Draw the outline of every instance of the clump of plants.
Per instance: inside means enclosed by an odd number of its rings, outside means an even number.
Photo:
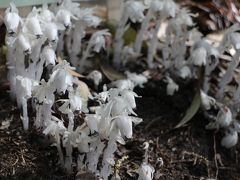
[[[129,0],[123,3],[122,17],[119,21],[115,31],[115,35],[111,35],[109,30],[101,27],[101,19],[94,15],[94,8],[80,8],[80,4],[68,0],[50,6],[44,5],[38,9],[34,7],[27,17],[20,17],[17,9],[12,2],[6,11],[4,20],[7,30],[6,40],[7,52],[8,79],[10,83],[10,92],[12,99],[17,101],[18,107],[22,110],[21,117],[24,130],[35,128],[42,130],[43,134],[51,136],[57,149],[61,165],[70,173],[76,166],[78,170],[89,171],[100,178],[119,177],[113,169],[116,163],[114,156],[119,144],[124,145],[126,139],[133,138],[133,125],[137,125],[142,121],[134,111],[136,104],[135,100],[138,96],[134,91],[134,87],[138,86],[142,87],[148,80],[145,75],[131,72],[126,68],[129,62],[137,63],[141,58],[145,63],[143,70],[160,68],[166,83],[166,91],[168,96],[173,96],[181,87],[178,81],[183,80],[203,80],[196,89],[196,93],[193,102],[186,115],[176,127],[180,127],[189,121],[201,106],[210,121],[206,128],[224,131],[225,135],[221,142],[222,146],[229,148],[237,144],[240,127],[237,117],[240,92],[239,80],[236,76],[236,69],[239,63],[239,28],[236,24],[228,30],[222,42],[217,47],[207,41],[195,27],[192,18],[197,15],[190,13],[186,8],[181,8],[171,0],[153,0],[145,4],[141,1]],[[146,152],[146,157],[139,169],[139,179],[153,179],[154,168],[148,163]],[[124,37],[126,30],[136,23],[140,24],[136,32],[134,40],[126,44]],[[211,81],[211,77],[219,67],[220,60],[229,61],[227,69],[221,71],[217,74],[219,82],[216,86]],[[158,36],[159,29],[167,22],[166,30],[163,36]],[[35,117],[29,117],[28,106],[32,106],[35,112]],[[33,119],[35,127],[29,127],[29,119]],[[105,78],[110,80],[110,84],[103,84]],[[73,156],[73,151],[78,151],[78,157]],[[232,52],[232,56],[225,56],[227,52]],[[96,62],[100,63],[100,68],[96,69]],[[233,80],[237,86],[231,87]],[[88,34],[89,29],[92,33]]]

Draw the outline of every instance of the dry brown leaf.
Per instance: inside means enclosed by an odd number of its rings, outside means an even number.
[[[122,79],[126,79],[127,78],[126,75],[117,71],[110,66],[106,64],[102,63],[101,62],[100,67],[103,73],[109,80],[113,81]]]
[[[88,99],[91,94],[89,89],[86,83],[82,81],[78,80],[74,82],[76,83],[74,84],[77,84],[80,91],[80,95],[83,99],[88,100]]]

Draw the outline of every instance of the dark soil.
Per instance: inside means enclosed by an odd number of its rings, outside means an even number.
[[[144,89],[136,89],[137,93],[144,97],[137,99],[137,114],[145,121],[134,129],[134,139],[127,141],[126,146],[119,146],[119,150],[116,154],[117,162],[127,156],[127,157],[121,164],[119,171],[122,179],[137,179],[137,171],[144,158],[143,142],[150,142],[149,157],[149,163],[153,165],[158,176],[156,179],[170,180],[193,179],[205,179],[216,178],[220,180],[235,180],[240,179],[239,154],[240,147],[239,145],[229,150],[221,147],[219,143],[223,133],[204,130],[207,123],[200,111],[187,126],[179,129],[174,129],[174,126],[180,121],[191,101],[194,93],[194,82],[189,86],[183,85],[178,93],[172,97],[166,96],[165,85],[154,82],[149,82]],[[18,109],[10,100],[7,91],[3,90],[0,94],[0,124],[7,119],[12,119],[9,129],[0,130],[0,179],[38,179],[64,179],[74,179],[75,175],[66,175],[60,167],[58,163],[58,157],[56,148],[51,145],[50,141],[39,132],[33,128],[28,132],[24,132],[22,128]],[[161,157],[163,161],[163,165],[159,162]]]

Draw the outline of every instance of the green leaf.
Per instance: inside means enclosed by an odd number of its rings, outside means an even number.
[[[175,126],[175,128],[179,128],[181,127],[190,121],[193,117],[198,111],[199,108],[201,104],[201,101],[200,90],[198,89],[189,108],[187,110],[185,115],[181,121],[179,122],[177,126]]]

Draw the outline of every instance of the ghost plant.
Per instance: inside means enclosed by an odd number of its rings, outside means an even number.
[[[99,53],[101,49],[105,49],[105,36],[110,36],[110,34],[106,28],[105,30],[101,30],[94,33],[91,37],[88,43],[88,45],[86,49],[83,53],[83,55],[80,61],[80,64],[79,71],[82,71],[83,69],[86,65],[86,59],[91,56],[91,52],[93,51]]]
[[[12,97],[16,98],[19,108],[22,108],[22,119],[24,130],[29,130],[28,100],[32,99],[32,106],[36,113],[34,118],[34,125],[37,129],[42,130],[44,134],[52,136],[59,155],[60,164],[65,168],[68,173],[72,172],[74,163],[78,163],[78,169],[86,169],[91,171],[102,178],[107,179],[113,173],[114,159],[114,154],[117,149],[117,143],[124,144],[124,138],[132,138],[133,130],[133,124],[139,124],[142,120],[136,117],[134,110],[136,108],[135,97],[139,97],[133,92],[133,88],[138,85],[142,86],[147,80],[144,76],[127,72],[128,79],[122,81],[129,81],[129,87],[124,84],[118,83],[118,88],[112,88],[108,90],[105,85],[103,92],[96,93],[92,96],[88,87],[85,83],[76,77],[80,77],[92,80],[96,90],[102,80],[102,75],[99,71],[94,70],[86,76],[81,76],[75,72],[76,68],[67,61],[57,57],[62,54],[66,42],[69,53],[72,47],[74,59],[82,51],[76,50],[81,48],[81,40],[85,35],[86,27],[96,27],[100,23],[100,19],[94,15],[94,9],[85,9],[81,10],[78,3],[73,3],[69,0],[63,2],[58,5],[54,5],[49,8],[46,4],[39,8],[34,7],[27,17],[23,18],[18,16],[18,12],[13,3],[6,11],[5,22],[7,28],[6,43],[8,48],[7,59],[7,63],[9,70],[9,77]],[[93,55],[92,51],[98,53],[105,48],[105,36],[111,36],[107,29],[94,32],[88,42],[87,48],[83,52],[81,60],[73,59],[72,64],[76,63],[80,64],[79,69],[85,69],[85,62],[87,58]],[[93,114],[88,114],[88,99],[96,100],[99,104]],[[78,162],[74,162],[73,153],[74,148],[79,152]],[[81,114],[86,115],[77,124],[76,119]],[[80,38],[72,43],[68,39],[73,39],[80,33]],[[128,14],[131,19],[138,18],[138,14]],[[65,35],[68,37],[64,40]]]
[[[124,44],[123,40],[123,36],[129,19],[134,23],[138,22],[142,22],[145,16],[144,15],[144,10],[147,8],[142,2],[131,0],[127,1],[126,1],[123,6],[122,15],[120,21],[118,22],[118,26],[115,34],[113,46],[114,50],[114,55],[113,62],[115,66],[119,68],[121,63],[121,53]]]

